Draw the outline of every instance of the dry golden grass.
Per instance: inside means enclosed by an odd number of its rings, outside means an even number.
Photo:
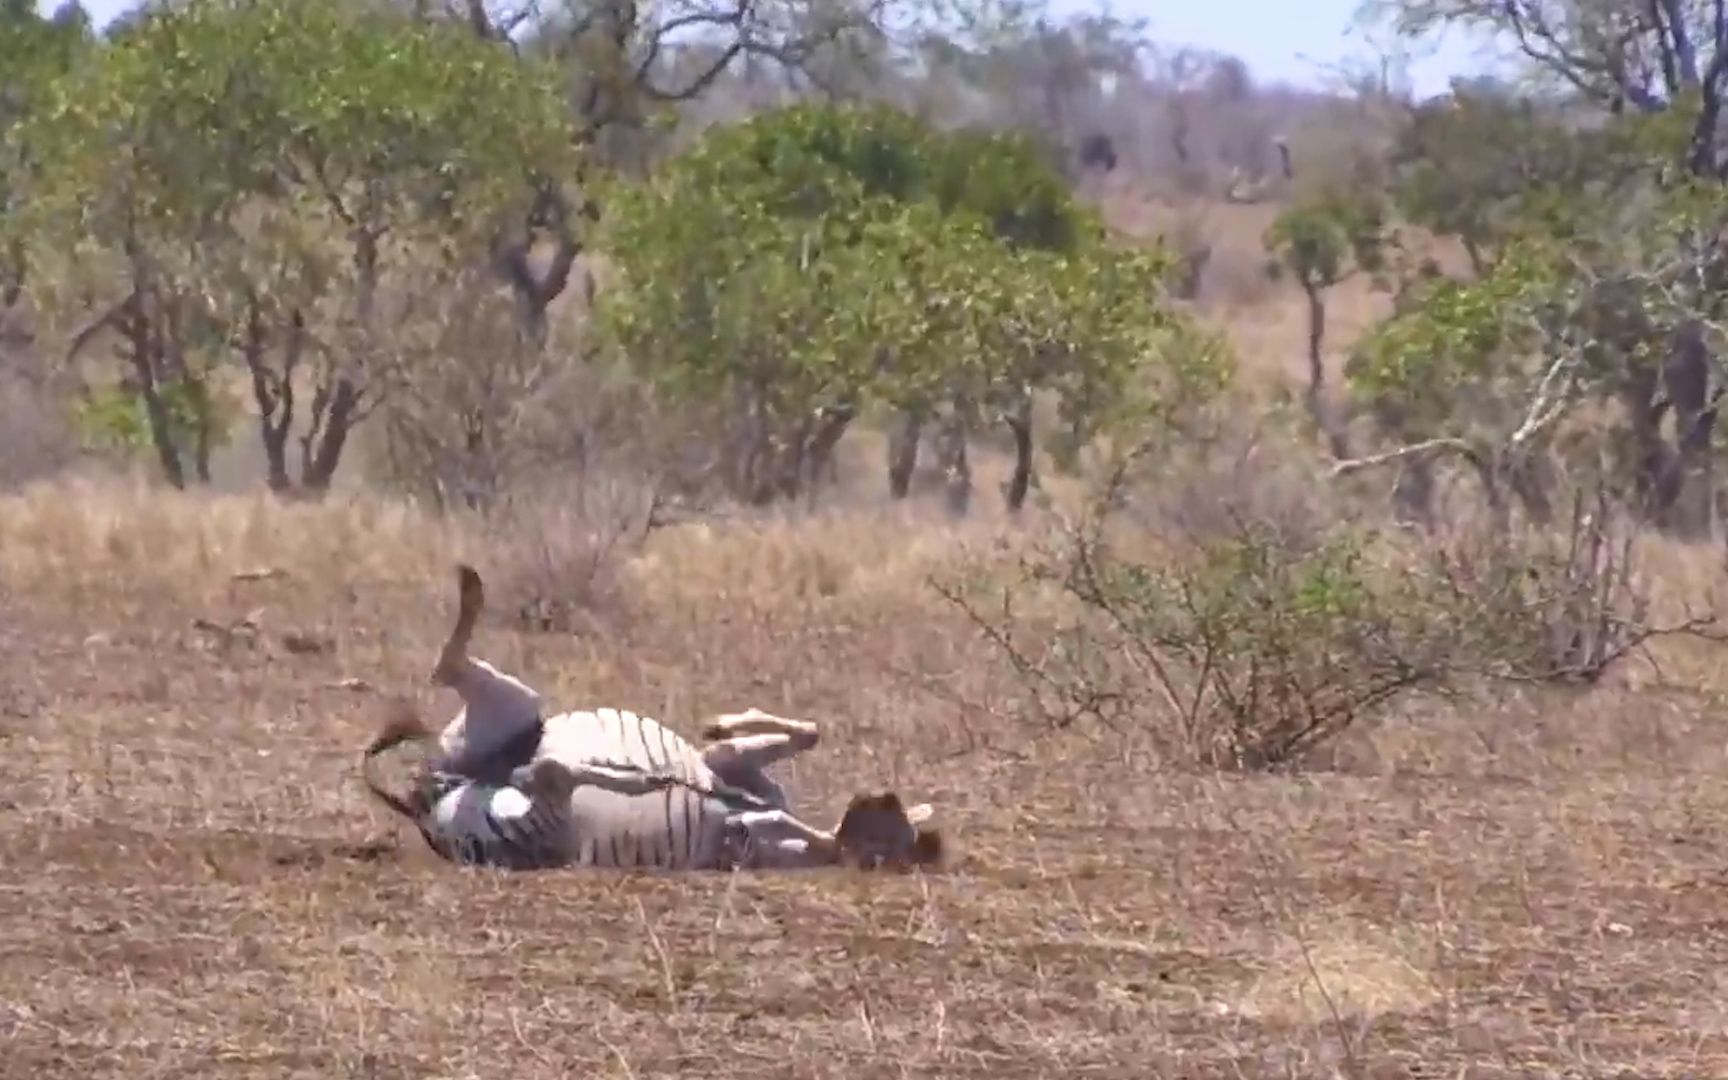
[[[664,530],[620,572],[619,597],[579,636],[516,633],[500,612],[482,631],[481,649],[567,704],[618,702],[691,730],[709,713],[755,704],[822,722],[825,744],[785,770],[796,803],[821,819],[852,791],[887,786],[935,803],[955,854],[942,874],[506,875],[445,866],[362,796],[353,770],[384,693],[408,693],[439,717],[453,706],[424,682],[450,610],[450,564],[463,557],[495,573],[513,557],[510,541],[361,495],[308,506],[69,479],[0,500],[0,954],[0,1076],[993,1076],[1728,1076],[1724,921],[1722,679],[1699,659],[1665,686],[1617,687],[1562,701],[1519,699],[1482,715],[1427,704],[1349,740],[1332,771],[1277,779],[1151,773],[1132,741],[1040,732],[966,626],[923,582],[1011,554],[1021,533],[991,520],[959,526],[876,508]],[[1720,572],[1680,552],[1673,589],[1699,589]]]

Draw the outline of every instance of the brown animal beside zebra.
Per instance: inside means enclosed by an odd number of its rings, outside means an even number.
[[[709,743],[700,750],[656,719],[609,707],[544,716],[540,695],[521,681],[468,654],[470,640],[484,602],[484,587],[476,570],[460,566],[458,617],[430,679],[457,691],[464,709],[435,737],[405,705],[364,752],[361,769],[368,788],[380,801],[412,822],[435,853],[454,862],[517,869],[543,869],[562,866],[655,867],[669,870],[791,868],[847,864],[869,867],[927,865],[941,860],[940,834],[920,827],[932,814],[928,803],[906,809],[894,792],[855,796],[834,830],[822,830],[795,817],[766,768],[818,744],[816,725],[755,710],[717,717],[703,732]],[[407,794],[389,792],[373,770],[378,754],[410,741],[432,752]]]

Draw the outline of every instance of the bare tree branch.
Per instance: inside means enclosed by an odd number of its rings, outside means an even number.
[[[1367,469],[1400,463],[1411,459],[1450,452],[1474,460],[1480,457],[1480,451],[1466,440],[1452,437],[1437,437],[1377,454],[1337,461],[1331,468],[1331,476],[1337,478]]]

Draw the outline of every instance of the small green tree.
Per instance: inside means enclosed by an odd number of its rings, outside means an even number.
[[[1358,272],[1379,275],[1386,265],[1386,214],[1380,199],[1370,194],[1328,190],[1299,202],[1282,213],[1269,228],[1263,242],[1273,260],[1267,268],[1276,276],[1288,271],[1306,297],[1308,318],[1307,353],[1309,376],[1306,392],[1306,406],[1337,458],[1350,456],[1344,422],[1333,416],[1325,397],[1324,341],[1326,330],[1326,293]]]
[[[1487,275],[1471,283],[1435,280],[1419,291],[1409,309],[1362,341],[1346,372],[1353,392],[1376,409],[1397,417],[1402,447],[1338,466],[1341,471],[1444,454],[1460,455],[1475,468],[1490,506],[1503,518],[1510,494],[1539,522],[1551,516],[1554,435],[1588,403],[1597,404],[1594,417],[1571,426],[1572,456],[1594,469],[1606,463],[1611,480],[1649,521],[1695,536],[1713,529],[1712,438],[1721,383],[1711,377],[1709,354],[1719,343],[1724,277],[1717,238],[1728,224],[1728,200],[1715,182],[1675,178],[1672,183],[1647,185],[1632,198],[1603,198],[1597,189],[1546,192]]]

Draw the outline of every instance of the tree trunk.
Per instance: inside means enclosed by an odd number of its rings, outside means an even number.
[[[1533,524],[1548,525],[1554,520],[1552,493],[1555,478],[1550,463],[1539,448],[1530,448],[1515,457],[1502,461],[1500,468],[1505,484],[1518,499],[1518,503]]]
[[[834,451],[856,414],[856,408],[848,403],[820,410],[818,427],[811,440],[807,455],[808,472],[805,481],[812,498],[816,489],[824,475],[832,477],[834,473]]]
[[[896,500],[905,498],[909,492],[911,480],[916,468],[924,418],[922,409],[906,409],[902,414],[900,426],[890,439],[888,469],[890,496]]]
[[[207,384],[203,379],[187,380],[189,403],[194,425],[193,440],[194,472],[199,482],[208,485],[211,481],[210,462],[214,439],[213,430],[216,420]]]
[[[746,503],[759,504],[764,501],[764,489],[772,486],[762,483],[762,476],[771,475],[773,448],[771,423],[761,387],[750,386],[738,389],[740,422],[728,445],[724,465],[728,485],[734,497]],[[766,497],[771,499],[771,489]]]
[[[1661,432],[1662,420],[1668,406],[1658,398],[1660,373],[1654,364],[1634,361],[1620,387],[1619,395],[1626,414],[1632,457],[1631,464],[1641,515],[1645,520],[1653,522],[1660,519],[1663,479],[1669,473],[1672,454]]]
[[[338,376],[329,394],[327,411],[324,416],[316,451],[306,464],[302,484],[309,493],[322,494],[328,491],[341,460],[347,438],[359,412],[360,393],[356,383],[344,376]]]
[[[355,366],[352,362],[338,366],[330,376],[330,382],[315,399],[314,412],[321,405],[325,407],[314,422],[318,448],[304,461],[302,485],[308,493],[321,494],[328,492],[338,468],[352,427],[362,416],[363,386],[351,372]],[[360,371],[371,370],[377,330],[376,306],[378,285],[379,232],[375,227],[359,226],[353,232],[356,279],[356,321],[359,331]]]
[[[259,434],[267,465],[267,485],[278,496],[290,492],[292,485],[287,464],[287,446],[295,409],[293,381],[304,347],[304,321],[298,309],[290,314],[280,373],[270,367],[267,358],[268,343],[261,313],[255,300],[249,305],[245,331],[241,343],[242,357],[250,374],[255,402],[258,408]]]
[[[1485,276],[1488,270],[1487,260],[1478,242],[1471,236],[1465,235],[1460,237],[1461,245],[1466,255],[1474,277],[1479,279]]]
[[[1433,503],[1436,486],[1434,463],[1430,458],[1422,456],[1406,459],[1399,467],[1392,494],[1395,515],[1400,522],[1416,525],[1425,531],[1431,531],[1435,525]]]
[[[183,490],[186,486],[184,469],[178,449],[174,442],[169,411],[161,395],[156,378],[158,337],[154,330],[149,303],[142,301],[134,307],[128,324],[129,356],[144,406],[153,445],[165,478],[172,487]]]
[[[214,415],[206,378],[188,364],[185,352],[186,330],[184,322],[185,310],[180,297],[171,293],[157,293],[157,308],[151,323],[157,339],[152,361],[159,380],[165,380],[179,391],[189,429],[185,434],[190,436],[194,475],[202,484],[210,481],[209,462],[213,441]]]
[[[1715,531],[1715,495],[1712,444],[1718,406],[1711,389],[1711,363],[1701,324],[1694,321],[1680,327],[1664,370],[1664,383],[1675,413],[1675,450],[1658,485],[1663,495],[1662,524],[1678,536],[1695,540],[1708,539]]]
[[[8,310],[17,305],[22,296],[28,270],[27,256],[24,243],[21,239],[15,237],[7,242],[4,257],[0,261],[0,309]]]
[[[1029,393],[1024,395],[1014,409],[1004,414],[1004,419],[1011,431],[1015,447],[1015,462],[1014,469],[1005,491],[1006,504],[1010,513],[1018,514],[1024,505],[1032,480],[1033,464],[1032,399]]]
[[[1491,520],[1496,530],[1503,533],[1509,530],[1511,522],[1510,510],[1505,497],[1502,481],[1502,464],[1498,456],[1490,451],[1487,455],[1471,457],[1470,461],[1477,471]]]
[[[938,441],[939,465],[943,474],[947,506],[950,514],[956,517],[963,517],[968,513],[972,488],[972,479],[967,450],[967,433],[970,404],[962,400],[953,404],[940,429]]]
[[[1344,460],[1350,457],[1348,442],[1342,428],[1333,418],[1325,394],[1325,371],[1323,349],[1326,326],[1326,314],[1323,290],[1319,284],[1309,279],[1304,279],[1302,284],[1308,307],[1308,347],[1309,381],[1306,393],[1306,405],[1311,416],[1328,443],[1330,451],[1337,460]]]
[[[817,416],[809,415],[799,419],[789,432],[776,438],[772,475],[773,479],[773,494],[788,500],[795,500],[801,492],[805,478],[805,469]]]
[[[551,183],[544,182],[539,185],[530,215],[531,222],[515,236],[500,236],[494,245],[493,266],[512,289],[524,338],[537,349],[545,346],[548,333],[548,308],[567,288],[575,260],[583,250],[572,225],[572,208]],[[553,250],[544,268],[537,273],[532,264],[534,233],[532,226],[534,219],[544,224],[551,235]],[[591,221],[599,219],[595,203],[585,201],[579,211],[579,215]]]
[[[1699,326],[1694,323],[1680,327],[1661,366],[1645,362],[1631,368],[1620,388],[1620,397],[1626,412],[1633,458],[1632,466],[1643,519],[1661,529],[1689,539],[1706,539],[1715,532],[1715,502],[1713,458],[1711,450],[1718,407],[1711,385],[1710,356]],[[1669,409],[1674,413],[1675,438],[1672,444],[1661,428]]]

